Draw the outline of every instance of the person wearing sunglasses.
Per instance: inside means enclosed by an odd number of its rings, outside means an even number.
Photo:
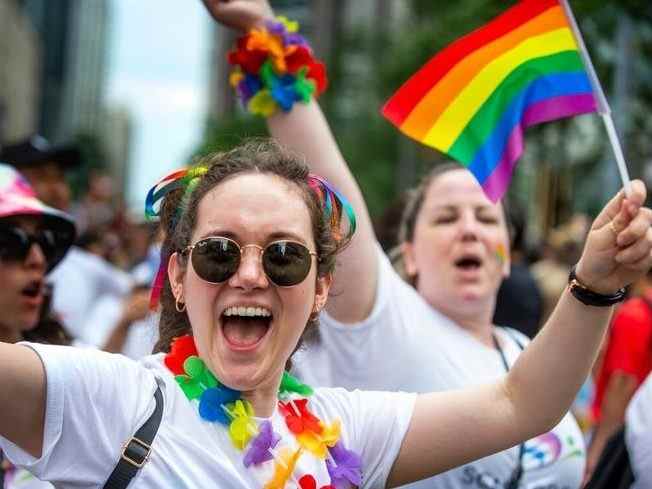
[[[51,290],[46,281],[46,275],[57,266],[75,239],[75,225],[69,216],[45,205],[35,197],[34,191],[23,177],[10,166],[0,163],[0,278],[2,285],[0,289],[0,341],[7,343],[26,341],[63,345],[70,344],[71,339],[61,324],[50,312]],[[2,465],[0,482],[4,482],[4,489],[25,489],[52,488],[50,484],[39,481],[26,472],[17,469],[0,458]]]
[[[346,199],[324,179],[310,173],[302,158],[270,141],[252,141],[227,152],[207,156],[194,167],[170,174],[152,189],[147,199],[148,215],[159,215],[165,238],[162,248],[162,267],[153,288],[160,293],[160,337],[155,354],[138,362],[105,352],[50,345],[0,343],[0,390],[13,395],[0,397],[0,445],[12,462],[61,488],[121,487],[195,489],[199,487],[272,488],[395,487],[505,449],[552,427],[563,416],[590,367],[613,309],[588,305],[583,300],[616,293],[652,265],[652,211],[641,207],[646,193],[642,182],[634,181],[630,197],[616,196],[596,219],[577,267],[577,275],[542,333],[527,348],[503,379],[464,391],[421,394],[354,391],[310,387],[284,370],[307,332],[314,331],[329,294],[337,254],[355,245],[356,217]]]
[[[492,204],[470,172],[453,162],[435,166],[409,194],[403,214],[398,249],[393,250],[393,262],[382,252],[362,193],[334,139],[324,115],[314,100],[293,105],[283,98],[300,58],[306,58],[305,40],[293,44],[287,40],[297,39],[296,23],[276,21],[268,0],[203,0],[210,14],[221,24],[237,30],[240,37],[228,55],[233,68],[230,79],[245,108],[266,116],[271,135],[306,158],[312,170],[325,176],[350,197],[358,218],[358,238],[345,253],[334,276],[334,294],[321,318],[318,343],[309,344],[294,358],[294,372],[306,381],[320,386],[415,392],[448,391],[495,381],[513,367],[530,340],[514,329],[493,324],[497,294],[502,281],[510,272],[509,235],[503,203]],[[527,487],[580,488],[586,457],[582,432],[570,412],[553,429],[509,449],[414,484],[411,488],[481,489]],[[277,44],[285,47],[286,72],[274,78],[269,75],[269,64],[280,65]],[[264,106],[271,97],[279,107],[276,113]],[[319,64],[307,64],[307,72],[318,72]],[[557,362],[557,356],[551,351],[547,363]]]
[[[18,172],[8,165],[0,164],[0,264],[3,286],[0,292],[0,308],[4,319],[0,325],[0,336],[3,341],[17,342],[23,339],[38,324],[51,293],[46,283],[46,275],[53,270],[63,258],[75,239],[75,226],[71,217],[62,212],[47,206],[37,199],[31,187]]]

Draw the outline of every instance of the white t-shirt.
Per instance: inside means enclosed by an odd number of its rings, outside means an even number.
[[[122,315],[124,304],[124,298],[111,295],[106,295],[98,299],[87,319],[89,325],[94,325],[86,331],[86,340],[96,348],[103,348],[113,331],[117,326]],[[134,321],[129,327],[121,353],[135,360],[139,359],[150,354],[159,337],[158,333],[159,313],[151,313],[142,320]]]
[[[39,480],[29,472],[27,470],[13,467],[5,472],[4,484],[3,489],[53,489],[52,484]]]
[[[48,277],[48,281],[54,285],[52,307],[55,313],[60,316],[65,327],[74,337],[86,344],[92,344],[91,337],[92,333],[88,328],[97,326],[88,322],[89,316],[98,299],[106,295],[122,297],[132,289],[133,281],[129,274],[121,270],[99,257],[76,247],[72,247],[61,262]]]
[[[343,325],[324,313],[321,318],[321,342],[317,345],[308,345],[297,353],[293,360],[295,370],[304,381],[320,386],[415,392],[419,393],[457,389],[494,381],[505,374],[505,367],[497,350],[481,344],[473,336],[427,304],[414,289],[398,276],[385,256],[379,248],[379,283],[372,314],[364,321],[355,325]],[[577,489],[581,484],[585,462],[585,448],[581,432],[571,414],[567,414],[554,430],[527,442],[522,464],[524,471],[520,489]],[[519,448],[515,447],[409,486],[413,488],[478,489],[502,488],[518,465]],[[529,341],[525,336],[512,329],[496,328],[507,362],[511,366],[521,351],[514,338],[524,345]]]
[[[651,374],[638,390],[628,407],[626,415],[626,442],[635,480],[632,489],[647,489],[652,487],[652,376]]]
[[[0,447],[15,465],[24,467],[42,479],[51,481],[57,488],[94,489],[101,488],[117,463],[123,443],[129,439],[152,413],[155,405],[153,394],[158,383],[166,400],[162,421],[153,443],[151,456],[131,485],[140,489],[195,489],[205,487],[248,489],[262,486],[273,477],[274,462],[270,461],[256,467],[244,468],[243,453],[233,447],[225,426],[201,420],[196,401],[189,402],[163,363],[163,354],[154,355],[137,362],[122,356],[97,351],[36,344],[29,344],[40,356],[45,366],[47,381],[45,422],[42,457],[36,459],[0,436]],[[347,449],[356,451],[362,456],[364,488],[383,488],[410,421],[416,395],[403,393],[349,392],[342,389],[318,389],[310,399],[309,409],[326,424],[341,419],[341,441]],[[308,453],[299,458],[294,474],[297,481],[303,474],[313,474],[319,487],[330,483],[325,463]],[[297,448],[295,437],[289,433],[282,415],[277,410],[270,419],[274,430],[283,437],[276,449]],[[290,482],[285,487],[294,489],[296,485]]]

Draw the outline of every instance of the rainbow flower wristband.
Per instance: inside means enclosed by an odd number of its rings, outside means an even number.
[[[305,39],[297,33],[299,23],[290,21],[284,17],[278,17],[277,21],[267,21],[265,27],[251,30],[248,34],[238,39],[235,49],[228,54],[228,62],[235,67],[230,76],[230,83],[235,89],[244,107],[252,113],[268,117],[275,113],[279,108],[285,112],[289,112],[297,101],[308,103],[312,97],[317,97],[325,90],[328,83],[324,64],[314,58],[312,50]]]

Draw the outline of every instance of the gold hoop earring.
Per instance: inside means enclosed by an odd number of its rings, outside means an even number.
[[[309,316],[309,321],[315,322],[314,321],[318,320],[321,311],[321,307],[316,304],[315,305],[313,308],[313,310]]]
[[[182,313],[186,310],[186,306],[184,302],[180,302],[179,299],[175,298],[175,308],[177,312]]]

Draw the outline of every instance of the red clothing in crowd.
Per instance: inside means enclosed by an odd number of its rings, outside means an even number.
[[[594,419],[598,423],[601,415],[601,407],[605,391],[612,374],[618,370],[636,377],[637,387],[643,382],[652,369],[652,296],[649,292],[646,299],[637,297],[626,301],[616,312],[609,331],[609,335],[603,362],[596,384],[596,394],[592,408]]]

